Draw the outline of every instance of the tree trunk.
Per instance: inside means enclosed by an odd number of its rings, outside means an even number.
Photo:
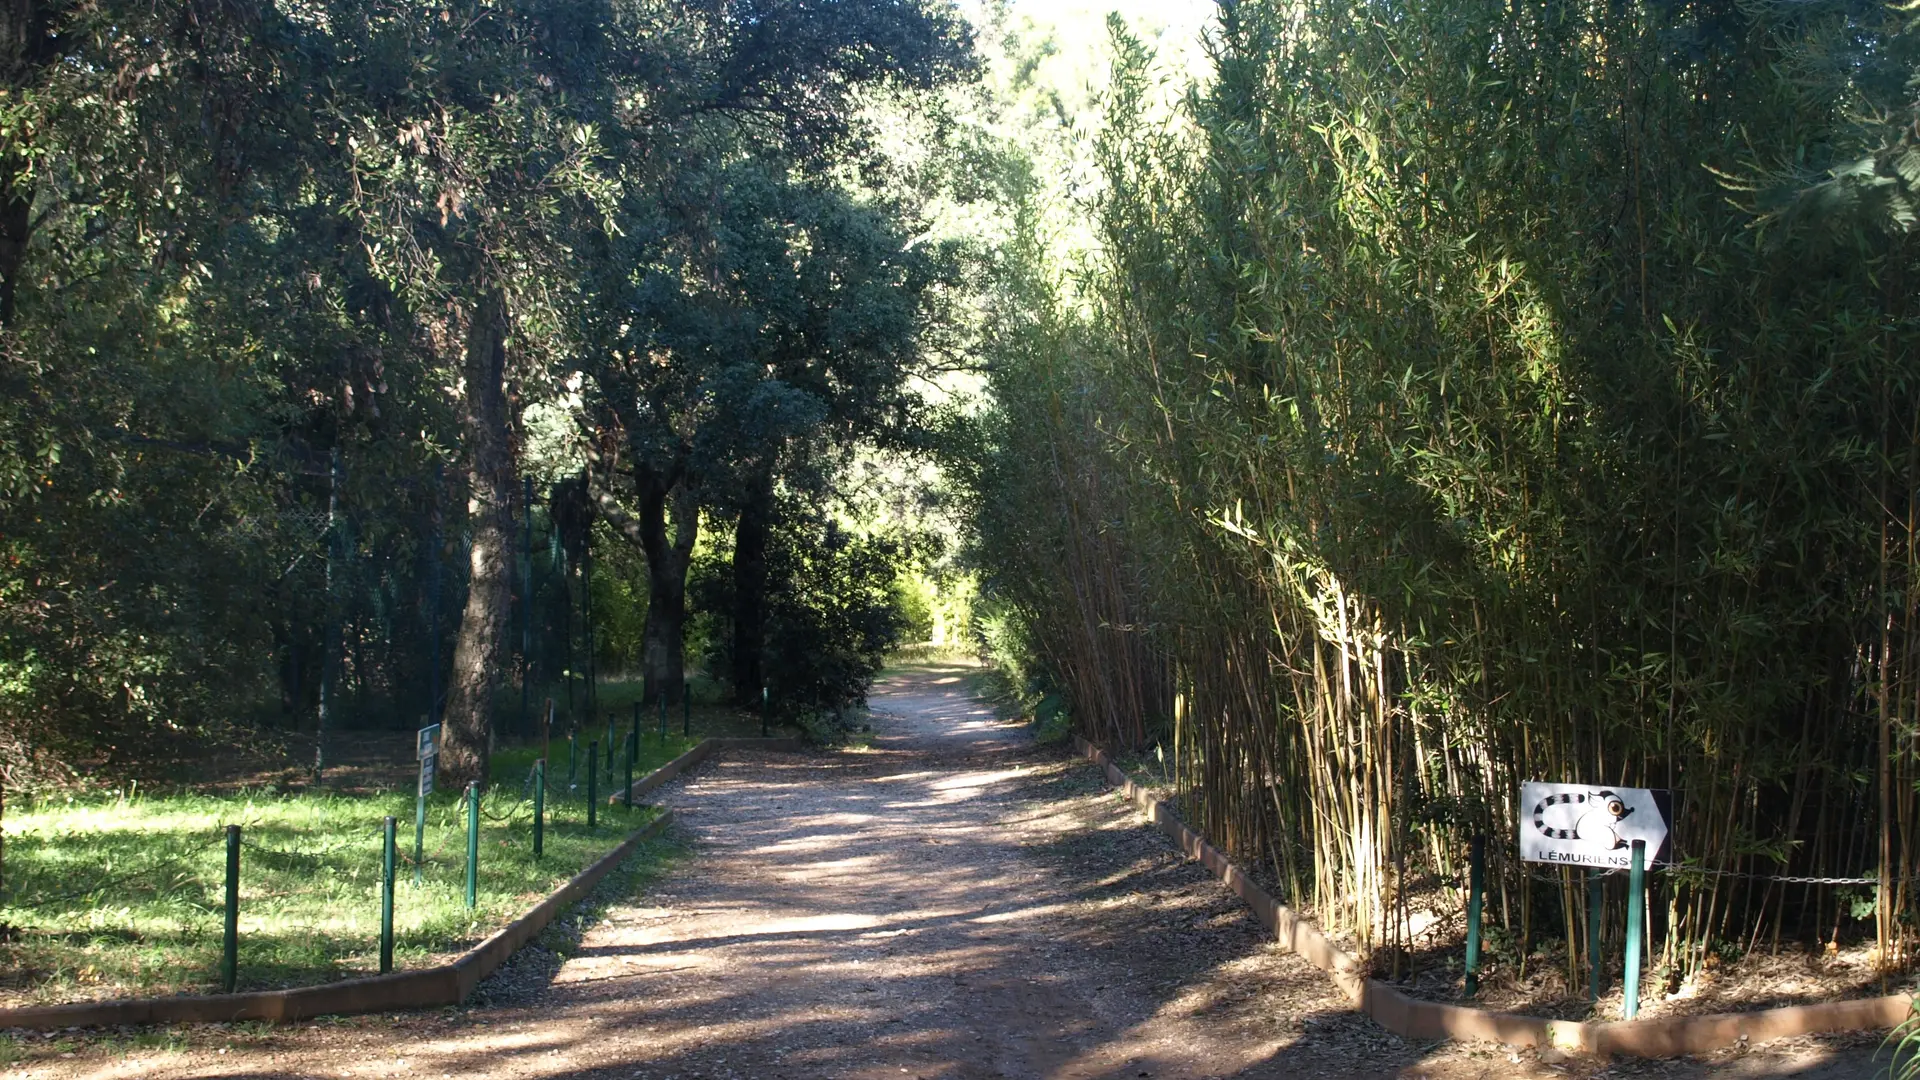
[[[771,471],[754,477],[744,497],[738,518],[732,567],[734,604],[731,650],[733,695],[737,704],[759,706],[764,678],[763,654],[765,631],[768,578],[767,551],[775,514]]]
[[[473,315],[465,352],[462,434],[466,449],[471,537],[469,588],[455,646],[443,724],[443,745],[439,767],[451,787],[485,781],[490,748],[492,703],[501,644],[510,607],[512,551],[512,506],[515,484],[511,439],[511,415],[505,387],[507,319],[503,296],[492,290],[483,297]]]
[[[636,470],[641,489],[638,536],[646,556],[649,578],[649,598],[643,636],[643,668],[646,702],[680,700],[685,694],[684,634],[686,614],[686,578],[697,533],[699,505],[685,484],[668,485],[644,467]]]
[[[31,232],[30,203],[25,194],[13,193],[17,172],[9,163],[0,163],[0,330],[11,326],[15,320],[19,281]]]
[[[60,52],[47,7],[36,0],[0,0],[0,91],[22,97],[40,82]],[[0,154],[0,330],[14,324],[21,276],[33,227],[31,188],[21,188],[18,183],[24,169],[25,152],[22,147]]]
[[[311,774],[316,781],[322,777],[327,764],[327,747],[336,719],[342,643],[341,637],[342,602],[338,592],[343,568],[340,564],[342,547],[339,482],[342,468],[340,451],[336,446],[330,453],[327,529],[327,553],[324,573],[325,609],[314,757]]]

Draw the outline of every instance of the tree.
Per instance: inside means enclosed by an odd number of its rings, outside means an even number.
[[[723,495],[737,478],[764,490],[782,439],[815,423],[807,397],[767,383],[764,355],[751,356],[761,329],[792,335],[769,306],[794,300],[751,297],[762,282],[728,282],[730,272],[761,273],[747,251],[766,256],[787,242],[778,214],[827,205],[832,185],[796,179],[834,152],[858,154],[864,141],[855,113],[863,88],[927,88],[967,71],[968,39],[951,10],[939,5],[860,3],[754,7],[690,61],[713,74],[709,96],[692,97],[679,85],[646,115],[648,142],[634,129],[618,231],[602,240],[587,337],[599,344],[586,358],[604,428],[623,445],[602,458],[601,499],[649,556],[650,585],[644,668],[650,697],[683,694],[686,573],[702,505],[734,509]],[[614,506],[623,495],[636,503],[637,513],[620,515]],[[742,425],[759,425],[754,436],[735,437]],[[895,254],[905,247],[904,236],[891,236]],[[782,190],[792,195],[790,205],[775,205]]]

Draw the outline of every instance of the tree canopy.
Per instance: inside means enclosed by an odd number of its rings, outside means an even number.
[[[234,10],[196,5],[79,5],[33,0],[7,8],[0,65],[0,340],[7,402],[0,406],[0,474],[5,480],[0,757],[24,778],[157,738],[319,716],[318,771],[344,687],[381,697],[398,721],[445,715],[449,779],[484,775],[497,689],[510,672],[509,619],[533,620],[525,539],[547,496],[528,500],[529,407],[578,427],[574,441],[596,446],[625,426],[631,464],[679,436],[639,421],[657,407],[775,428],[698,436],[700,474],[669,475],[656,493],[627,482],[613,501],[643,522],[677,499],[687,515],[732,513],[721,476],[771,444],[828,423],[855,439],[902,419],[878,369],[914,365],[929,274],[903,241],[911,205],[878,203],[826,176],[824,162],[874,156],[866,103],[874,94],[929,94],[972,70],[968,28],[945,3],[580,2],[527,4],[358,1]],[[754,260],[819,241],[787,275]],[[764,338],[779,379],[732,347]],[[746,303],[717,276],[755,270]],[[854,402],[847,379],[878,393]]]

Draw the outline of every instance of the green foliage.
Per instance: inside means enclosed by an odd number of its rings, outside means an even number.
[[[1248,857],[1271,858],[1286,889],[1370,945],[1399,935],[1396,860],[1451,878],[1467,834],[1517,835],[1521,780],[1591,778],[1684,791],[1676,846],[1714,868],[1858,875],[1885,834],[1897,859],[1912,815],[1914,761],[1899,752],[1874,776],[1880,730],[1912,730],[1920,537],[1913,531],[1920,344],[1908,282],[1916,251],[1903,231],[1780,223],[1755,191],[1787,161],[1815,176],[1859,158],[1854,116],[1894,107],[1911,67],[1902,19],[1849,2],[1709,9],[1593,4],[1522,10],[1498,3],[1414,3],[1388,14],[1336,0],[1305,7],[1249,2],[1223,9],[1214,76],[1173,125],[1142,122],[1155,87],[1149,55],[1123,34],[1097,155],[1102,261],[1069,291],[1032,208],[1024,211],[994,341],[996,414],[981,423],[975,484],[983,592],[1022,623],[1023,651],[1068,690],[1081,732],[1118,748],[1172,745],[1176,779],[1212,839]],[[1677,884],[1660,960],[1691,970],[1710,944],[1777,917],[1809,936],[1874,915],[1893,949],[1893,914],[1852,909],[1834,892],[1762,912],[1763,890]],[[1510,890],[1525,890],[1516,862],[1500,862]]]
[[[784,515],[769,553],[769,600],[764,669],[772,701],[785,715],[796,716],[834,712],[865,703],[867,689],[890,651],[902,641],[903,622],[892,591],[909,553],[896,539],[855,535],[829,519],[814,517],[795,508]]]
[[[926,641],[932,637],[934,627],[933,592],[922,580],[909,573],[897,576],[890,587],[890,605],[893,609],[900,636],[903,641]]]
[[[351,0],[232,13],[197,3],[71,5],[29,0],[9,9],[0,43],[0,582],[0,778],[14,786],[69,777],[77,764],[118,774],[178,753],[181,740],[230,740],[237,726],[310,726],[324,682],[338,722],[406,725],[434,709],[432,672],[446,672],[471,567],[470,463],[518,447],[547,496],[557,461],[608,445],[575,376],[624,342],[644,359],[623,393],[673,406],[634,424],[636,446],[652,450],[712,404],[724,413],[701,440],[717,476],[792,433],[782,422],[804,393],[762,393],[747,376],[678,383],[678,366],[647,367],[664,342],[622,338],[636,302],[627,290],[686,265],[689,283],[713,280],[689,252],[739,231],[726,268],[755,274],[744,309],[807,316],[781,335],[784,363],[804,369],[810,350],[849,360],[812,371],[817,388],[856,383],[823,417],[846,428],[910,411],[900,393],[860,378],[928,322],[921,306],[892,298],[932,283],[939,245],[909,246],[907,203],[852,199],[822,177],[827,163],[877,160],[863,117],[865,94],[913,94],[966,76],[972,65],[966,28],[945,4],[869,2],[726,6],[598,0],[510,4]],[[535,608],[536,641],[526,657],[544,682],[579,664],[577,561],[546,551],[515,617]],[[505,326],[504,429],[481,430],[462,397],[464,356],[479,314],[498,309]],[[626,667],[640,650],[638,559],[630,552],[595,580],[601,665]],[[726,350],[756,338],[748,320],[731,318],[686,362],[745,359]],[[715,315],[721,299],[687,293],[657,299],[675,326]],[[703,217],[709,185],[742,176],[735,219]],[[777,250],[821,253],[799,265],[763,258]],[[467,634],[514,637],[509,618]],[[571,441],[554,426],[590,428]]]
[[[1910,1014],[1901,1024],[1888,1034],[1882,1045],[1882,1049],[1890,1050],[1890,1060],[1887,1074],[1890,1080],[1913,1080],[1920,1075],[1920,1014]]]

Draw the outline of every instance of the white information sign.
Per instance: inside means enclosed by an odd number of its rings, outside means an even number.
[[[1670,802],[1665,791],[1561,783],[1525,782],[1521,790],[1520,852],[1522,860],[1608,869],[1629,869],[1632,841],[1645,840],[1648,867],[1666,863]]]
[[[433,724],[418,730],[417,736],[417,754],[419,761],[418,795],[423,798],[433,792],[436,772],[441,725]]]

